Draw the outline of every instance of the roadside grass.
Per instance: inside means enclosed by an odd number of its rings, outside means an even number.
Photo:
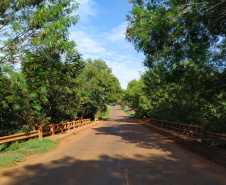
[[[128,109],[124,108],[120,106],[117,106],[124,111],[127,115],[134,114],[135,114],[135,112]]]
[[[77,135],[81,133],[75,132],[73,132],[73,135]]]
[[[56,148],[59,143],[59,141],[54,141],[50,139],[40,139],[42,140],[36,139],[31,139],[27,141],[25,141],[15,142],[8,146],[7,144],[2,144],[0,147],[0,168],[10,167],[16,165],[17,162],[21,162],[24,161],[26,156],[37,153],[45,153],[52,149]]]
[[[111,117],[110,116],[111,110],[111,106],[107,106],[107,110],[104,114],[102,113],[97,113],[95,117],[98,117],[100,119],[98,120],[103,120],[103,119]]]

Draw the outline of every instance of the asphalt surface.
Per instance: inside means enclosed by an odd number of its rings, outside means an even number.
[[[150,131],[144,127],[134,122],[122,111],[116,107],[112,107],[111,118],[110,120],[86,130],[77,135],[73,135],[63,140],[59,147],[46,154],[39,154],[31,156],[24,162],[12,168],[4,169],[0,171],[0,185],[171,185],[226,185],[226,170],[200,157],[195,155],[188,151],[181,148],[175,144]]]

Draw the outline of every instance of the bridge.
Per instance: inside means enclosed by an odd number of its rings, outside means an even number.
[[[71,134],[70,136],[64,138],[60,144],[59,147],[45,154],[36,154],[28,157],[26,161],[14,167],[0,170],[0,184],[3,185],[153,185],[181,185],[206,184],[213,185],[226,184],[226,170],[205,159],[198,156],[184,149],[172,142],[142,126],[138,123],[133,121],[121,110],[117,107],[112,107],[111,118],[107,121],[94,125],[76,135]]]

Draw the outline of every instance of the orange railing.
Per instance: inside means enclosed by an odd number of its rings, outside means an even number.
[[[67,130],[74,129],[78,127],[83,126],[90,123],[91,121],[91,119],[82,119],[84,120],[79,120],[70,122],[55,124],[47,125],[43,126],[39,126],[38,130],[32,131],[31,132],[18,134],[1,137],[0,138],[0,144],[21,140],[38,136],[40,139],[44,137],[45,136],[51,135],[55,135],[57,133],[63,133]],[[95,118],[95,122],[99,120]]]
[[[177,123],[173,122],[165,121],[154,119],[146,119],[146,117],[144,117],[144,121],[151,124],[156,125],[156,126],[169,129],[174,130],[192,137],[200,138],[202,140],[205,138],[212,138],[224,141],[226,141],[226,134],[223,134],[211,132],[205,131],[205,130],[202,126],[187,124]]]

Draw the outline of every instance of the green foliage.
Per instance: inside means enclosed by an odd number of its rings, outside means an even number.
[[[86,62],[84,70],[82,71],[81,75],[78,76],[77,81],[80,90],[81,96],[82,105],[81,110],[82,110],[79,114],[79,116],[86,118],[90,118],[94,119],[95,115],[99,112],[106,112],[107,110],[107,104],[112,103],[117,101],[120,95],[121,91],[121,89],[120,84],[118,80],[112,73],[111,69],[106,65],[105,61],[101,60],[93,60],[93,61],[90,59]]]
[[[225,40],[226,26],[224,17],[226,13],[226,6],[224,0],[189,1],[185,0],[179,1],[174,0],[158,1],[132,0],[133,9],[131,13],[127,18],[129,25],[127,28],[127,40],[133,43],[137,50],[144,52],[146,57],[145,66],[152,67],[160,63],[166,65],[171,68],[182,61],[187,60],[191,60],[197,64],[203,62],[210,64],[221,65],[225,66]]]
[[[70,50],[74,48],[75,44],[74,42],[68,42],[68,35],[69,37],[68,27],[77,23],[79,17],[71,15],[73,11],[78,8],[78,4],[73,0],[9,0],[5,0],[0,2],[0,13],[1,17],[0,22],[0,53],[4,53],[0,58],[0,62],[3,63],[10,62],[12,63],[26,60],[26,56],[27,52],[34,51],[41,45],[48,49],[53,48],[61,53],[61,54],[70,52]]]
[[[123,94],[122,102],[135,110],[138,114],[158,119],[200,125],[204,126],[205,130],[222,133],[226,133],[226,101],[225,80],[226,82],[225,55],[225,40],[226,26],[224,17],[226,13],[226,6],[224,0],[199,1],[190,1],[184,0],[180,1],[172,0],[161,1],[129,0],[133,7],[131,14],[126,18],[129,22],[126,35],[128,41],[132,42],[137,50],[142,52],[147,56],[143,64],[149,68],[141,77],[139,81],[132,80]]]
[[[121,107],[120,107],[127,115],[134,114],[135,114],[135,113],[128,109]]]
[[[117,99],[121,90],[120,85],[117,78],[111,74],[111,70],[104,61],[100,60],[90,61],[84,62],[75,48],[75,43],[69,40],[69,33],[68,28],[73,25],[78,21],[78,16],[74,15],[73,11],[77,9],[78,5],[74,0],[26,0],[5,0],[0,2],[0,71],[0,136],[11,135],[11,134],[30,131],[36,129],[40,125],[55,123],[59,123],[63,121],[71,121],[80,118],[93,118],[97,111],[101,113],[107,110],[106,104],[115,102]],[[19,71],[13,68],[15,62],[21,62],[21,67]]]
[[[52,123],[50,122],[58,123],[65,119],[69,121],[75,120],[77,115],[76,110],[79,105],[79,95],[76,89],[76,84],[75,79],[83,69],[84,63],[80,58],[80,55],[75,52],[73,56],[68,56],[65,62],[62,62],[59,53],[50,53],[45,51],[41,51],[41,53],[36,57],[23,65],[23,72],[26,76],[27,82],[29,87],[29,91],[36,94],[34,97],[35,103],[33,107],[37,110],[38,118],[44,117],[45,119],[29,121],[31,123],[37,124]],[[30,116],[33,116],[37,117],[35,113]],[[41,107],[41,109],[37,109],[37,107]]]
[[[225,91],[225,86],[223,81],[225,80],[225,71],[222,73],[208,67],[201,66],[199,67],[191,63],[183,63],[174,70],[170,71],[167,69],[156,67],[142,75],[141,80],[144,85],[138,85],[139,82],[134,80],[129,83],[127,90],[125,89],[123,101],[130,107],[135,110],[138,115],[142,116],[146,116],[158,119],[200,125],[204,126],[206,130],[221,133],[226,133],[225,120],[226,122]]]
[[[110,116],[111,110],[111,106],[107,106],[107,108],[106,112],[96,112],[98,113],[94,116],[97,117],[99,118],[99,120],[106,118],[109,118]]]
[[[3,92],[1,98],[2,103],[1,108],[1,136],[17,133],[15,132],[24,132],[36,129],[40,125],[52,123],[59,123],[63,121],[71,121],[80,118],[94,118],[97,112],[100,114],[107,111],[107,104],[110,103],[116,102],[119,97],[121,92],[121,88],[117,78],[111,73],[111,69],[107,66],[105,62],[101,60],[88,61],[86,62],[82,61],[79,54],[75,52],[72,56],[68,55],[63,63],[61,56],[57,53],[48,52],[44,50],[40,50],[38,53],[29,55],[35,57],[22,65],[22,70],[19,72],[14,72],[12,68],[8,67],[3,68],[1,79],[8,81],[7,88],[3,82],[2,91]]]
[[[126,90],[123,93],[123,100],[124,104],[128,106],[133,110],[135,111],[137,116],[142,117],[142,116],[147,114],[148,110],[150,110],[149,103],[149,101],[147,101],[145,94],[143,91],[144,85],[143,79],[138,80],[140,81],[134,80],[130,81],[128,85]],[[120,106],[123,107],[125,106]],[[128,114],[130,114],[129,112]]]
[[[76,43],[68,41],[69,34],[68,29],[70,25],[74,25],[78,21],[78,16],[73,16],[72,12],[77,9],[78,5],[74,0],[34,0],[23,1],[13,0],[6,0],[0,2],[0,60],[1,64],[0,71],[0,136],[12,134],[21,130],[25,131],[36,129],[38,125],[60,121],[65,117],[69,120],[76,118],[75,106],[76,101],[74,101],[73,108],[68,108],[70,105],[66,102],[72,102],[71,100],[74,95],[68,92],[73,84],[73,80],[82,68],[83,65],[78,53],[74,48]],[[15,62],[22,62],[22,70],[17,72],[13,67]],[[54,111],[60,112],[58,114],[54,115]]]

